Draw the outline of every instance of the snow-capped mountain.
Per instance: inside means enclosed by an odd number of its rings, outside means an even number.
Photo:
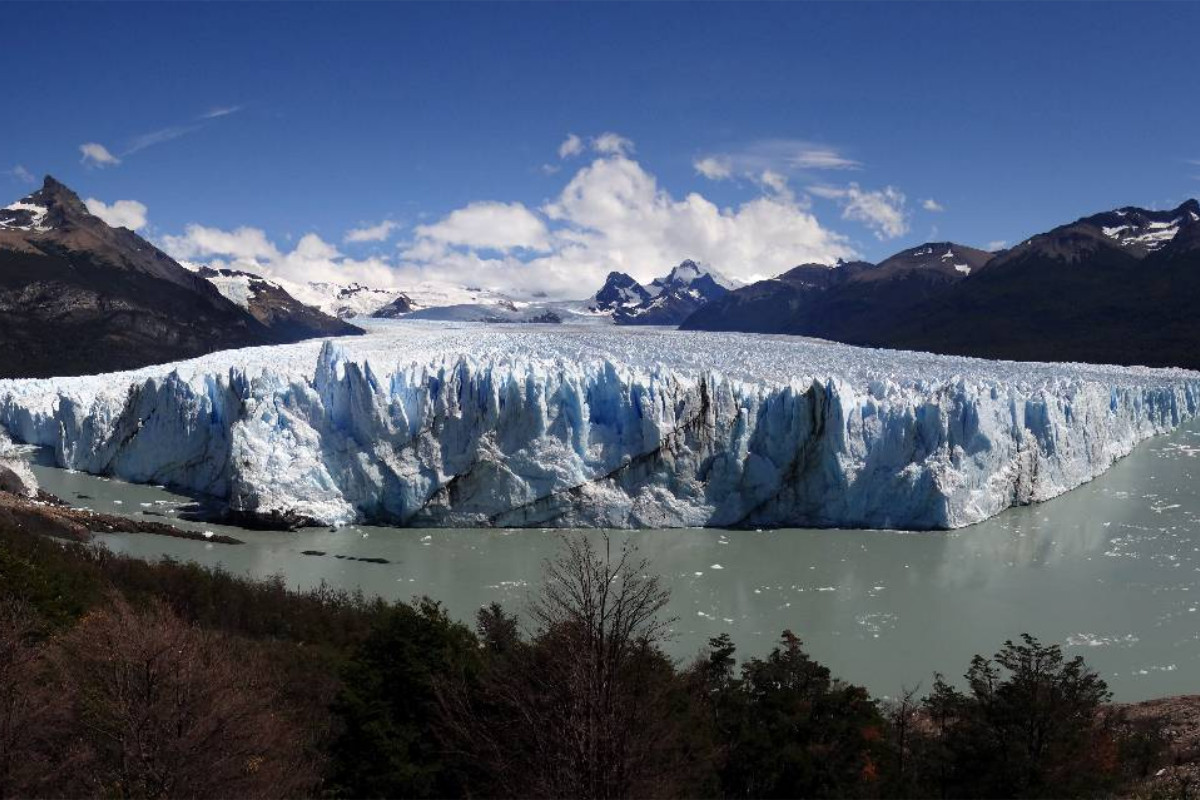
[[[780,337],[604,327],[518,326],[451,326],[405,323],[372,327],[365,337],[222,352],[181,363],[93,377],[0,382],[0,425],[19,441],[50,447],[64,467],[141,482],[162,483],[221,498],[242,518],[302,519],[331,524],[365,521],[454,526],[673,527],[706,525],[736,527],[796,526],[955,528],[985,519],[1010,506],[1050,499],[1098,475],[1143,440],[1194,417],[1200,407],[1200,376],[1189,371],[1002,362],[873,350]]]
[[[188,270],[134,232],[124,228],[113,228],[91,213],[75,193],[48,175],[41,189],[0,210],[0,375],[55,375],[92,373],[189,357],[221,349],[286,342],[328,334],[329,330],[302,323],[280,327],[260,320],[222,295],[210,282]]]
[[[611,271],[602,289],[590,300],[589,307],[595,313],[610,314],[617,324],[650,325],[677,325],[703,305],[725,295],[735,284],[718,273],[691,260],[685,260],[663,277],[654,279],[645,287],[625,273]]]
[[[278,332],[306,332],[310,335],[355,335],[363,333],[360,329],[338,318],[297,300],[280,283],[249,272],[226,268],[215,269],[207,266],[196,267],[198,274],[214,285],[223,296],[245,309],[266,326]]]
[[[1200,316],[1194,311],[1200,295],[1200,202],[1193,199],[1165,212],[1127,207],[1088,216],[1034,236],[1005,251],[991,253],[947,242],[931,243],[896,254],[878,265],[801,266],[776,278],[738,289],[699,310],[681,326],[687,329],[792,333],[856,344],[993,358],[1200,367]]]
[[[1200,368],[1200,316],[1196,312],[1200,291],[1200,202],[1191,199],[1173,210],[1157,211],[1128,207],[1087,217],[1032,237],[993,259],[981,270],[925,303],[915,305],[872,334],[873,344],[993,358],[1064,360]]]
[[[632,277],[625,273],[614,271],[609,273],[604,285],[593,297],[590,306],[596,312],[613,312],[621,308],[638,306],[648,302],[654,295]]]
[[[757,332],[789,333],[854,343],[866,343],[875,327],[915,304],[920,303],[985,267],[996,254],[950,242],[930,242],[900,252],[876,265],[866,262],[840,262],[832,267],[820,264],[803,264],[775,278],[736,289],[695,312],[681,327],[693,330],[739,330]]]

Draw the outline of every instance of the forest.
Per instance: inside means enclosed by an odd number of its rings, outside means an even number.
[[[139,561],[87,544],[64,541],[0,528],[0,798],[13,797],[644,797],[976,797],[1189,796],[1195,753],[1180,751],[1159,720],[1112,704],[1105,682],[1080,659],[1028,636],[999,644],[996,652],[884,699],[839,679],[805,652],[800,632],[785,631],[768,654],[741,654],[727,635],[717,636],[692,662],[678,663],[663,652],[671,632],[667,589],[638,552],[565,535],[559,554],[545,565],[543,583],[522,608],[482,607],[473,627],[457,621],[433,598],[391,602],[333,590],[290,591],[281,580],[257,582],[187,563]]]

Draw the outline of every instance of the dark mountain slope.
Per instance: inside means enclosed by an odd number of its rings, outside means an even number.
[[[698,310],[680,327],[696,330],[727,330],[786,333],[832,339],[854,343],[867,342],[897,314],[936,295],[987,264],[994,254],[947,242],[937,242],[903,251],[875,266],[865,262],[839,263],[835,268],[817,264],[801,265],[778,277],[738,289]]]
[[[111,227],[89,213],[75,193],[48,176],[42,189],[0,211],[0,377],[16,377],[85,374],[136,367],[190,357],[227,348],[298,340],[297,331],[275,331],[221,295],[209,281],[187,270],[132,231]]]
[[[1193,200],[1167,213],[1128,208],[1089,217],[1032,238],[997,258],[983,270],[936,297],[916,305],[879,330],[870,333],[870,343],[890,347],[1015,360],[1072,361],[1200,368],[1200,205]]]
[[[247,311],[282,340],[293,341],[322,336],[357,335],[363,333],[361,329],[340,319],[326,314],[318,309],[298,301],[278,283],[253,273],[226,268],[216,269],[202,266],[198,273],[216,286],[223,295]]]

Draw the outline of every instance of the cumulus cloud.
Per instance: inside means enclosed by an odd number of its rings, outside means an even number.
[[[279,247],[257,228],[222,230],[192,224],[181,237],[166,237],[164,248],[178,257],[193,260],[228,259],[242,268],[297,281],[323,280],[405,287],[427,279],[486,287],[528,296],[538,292],[558,298],[582,298],[597,290],[609,271],[620,270],[644,281],[662,275],[685,258],[699,259],[735,279],[752,280],[772,276],[803,262],[832,263],[857,256],[848,238],[823,226],[810,209],[808,197],[796,198],[788,188],[786,175],[762,170],[753,179],[768,190],[740,204],[722,207],[697,192],[677,196],[659,185],[655,177],[629,155],[633,144],[614,146],[577,170],[558,194],[538,208],[515,202],[474,202],[412,229],[390,257],[355,261],[311,233],[289,251]]]
[[[987,244],[984,249],[990,252],[996,252],[1005,249],[1007,246],[1007,240],[994,240]]]
[[[416,227],[415,232],[419,245],[432,243],[442,246],[495,250],[505,252],[517,249],[544,251],[548,248],[548,232],[544,222],[521,203],[477,202],[454,211],[436,223]]]
[[[143,203],[133,200],[117,200],[111,204],[107,204],[95,198],[88,197],[85,201],[85,206],[91,214],[99,218],[112,227],[123,227],[136,232],[147,224],[147,208]]]
[[[201,261],[217,266],[226,266],[299,283],[314,281],[341,283],[357,282],[380,287],[389,287],[395,285],[395,274],[390,264],[381,258],[358,260],[349,258],[314,233],[305,234],[289,252],[279,249],[260,228],[244,227],[226,230],[191,223],[182,235],[162,237],[162,248],[177,259]]]
[[[732,167],[729,161],[718,157],[710,157],[712,156],[699,159],[693,162],[693,167],[697,173],[711,180],[725,180],[731,178],[733,174]]]
[[[393,231],[400,227],[398,223],[390,220],[386,220],[374,225],[369,225],[349,230],[344,237],[344,241],[351,243],[378,242],[384,241],[390,237]]]
[[[565,159],[579,155],[584,151],[584,144],[582,139],[575,134],[569,133],[558,149],[558,154],[560,159]]]
[[[82,155],[81,162],[86,166],[102,167],[119,164],[120,160],[109,151],[104,145],[94,142],[91,142],[80,145],[79,149]]]
[[[605,132],[593,138],[591,144],[593,150],[602,155],[628,156],[634,152],[634,143],[629,139],[613,132]]]
[[[863,190],[856,182],[844,187],[818,185],[809,187],[808,191],[817,196],[838,201],[842,206],[844,219],[862,223],[871,229],[880,240],[896,238],[905,234],[909,229],[905,195],[894,187],[888,186],[880,190]]]
[[[922,208],[927,211],[932,212],[940,212],[944,211],[944,207],[942,205],[932,198],[928,198],[922,201]]]
[[[444,223],[417,229],[418,237],[402,254],[398,269],[409,281],[437,277],[528,293],[539,291],[560,297],[583,297],[598,288],[609,271],[620,270],[642,281],[657,277],[686,257],[699,259],[730,276],[745,280],[768,277],[803,262],[831,262],[856,255],[846,239],[825,227],[789,194],[759,196],[734,208],[722,208],[696,192],[677,199],[664,189],[641,165],[623,154],[599,158],[577,172],[558,196],[537,210],[523,209],[534,218],[542,218],[546,249],[520,259],[510,252],[485,252],[482,246],[448,248],[429,238],[428,231]],[[474,241],[488,241],[475,230]],[[466,237],[457,237],[458,244],[464,245]]]

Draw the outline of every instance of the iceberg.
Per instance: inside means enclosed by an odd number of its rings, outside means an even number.
[[[868,349],[789,337],[598,326],[525,326],[376,320],[362,337],[225,351],[178,363],[95,376],[0,381],[0,425],[14,440],[50,448],[62,467],[213,496],[241,515],[294,515],[332,526],[355,522],[454,527],[813,527],[951,529],[979,522],[1011,506],[1048,500],[1099,475],[1140,442],[1194,418],[1200,398],[1200,373],[1181,370],[1005,362]]]

